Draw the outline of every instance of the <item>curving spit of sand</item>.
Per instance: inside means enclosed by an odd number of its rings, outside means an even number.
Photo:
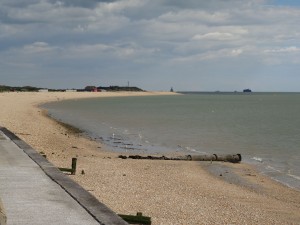
[[[9,129],[39,152],[45,153],[49,161],[58,167],[69,167],[72,157],[78,157],[77,174],[70,177],[95,196],[114,211],[121,214],[135,214],[139,211],[146,215],[151,217],[154,225],[169,225],[228,224],[300,224],[300,192],[280,184],[260,174],[248,164],[234,164],[201,162],[134,160],[125,160],[117,158],[118,154],[108,151],[105,145],[94,141],[61,124],[47,117],[45,112],[38,107],[39,104],[52,101],[59,101],[69,99],[147,95],[159,95],[172,93],[145,92],[137,93],[126,92],[112,93],[108,92],[96,93],[67,93],[63,92],[43,93],[0,93],[0,125]],[[83,169],[86,174],[80,174]]]

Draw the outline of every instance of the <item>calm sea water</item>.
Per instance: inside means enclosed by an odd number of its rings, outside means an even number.
[[[193,153],[242,153],[243,161],[256,164],[262,172],[281,182],[300,190],[300,93],[253,93],[249,94],[237,93],[195,93],[175,96],[161,96],[127,97],[72,100],[47,104],[43,106],[49,110],[50,116],[80,128],[92,137],[105,143],[115,151],[135,153],[148,152],[149,154],[158,152],[163,154],[172,151],[184,152],[188,154]]]

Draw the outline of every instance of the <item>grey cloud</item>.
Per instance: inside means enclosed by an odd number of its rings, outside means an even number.
[[[46,0],[46,2],[53,4],[65,6],[84,7],[91,8],[95,7],[98,3],[104,2],[110,2],[121,1],[119,0]],[[0,0],[1,4],[5,6],[13,7],[17,8],[21,8],[29,6],[33,4],[36,4],[42,1],[40,0]]]
[[[197,81],[208,79],[210,75],[220,78],[220,85],[223,77],[217,74],[247,73],[252,74],[261,68],[267,71],[274,65],[290,65],[299,68],[299,26],[300,8],[277,7],[265,5],[263,0],[213,0],[209,1],[191,0],[184,1],[174,0],[122,0],[118,1],[82,0],[47,0],[0,0],[1,4],[0,13],[0,62],[2,71],[7,74],[7,79],[16,80],[19,73],[35,74],[34,80],[38,82],[39,73],[44,74],[54,73],[71,76],[77,74],[72,80],[79,82],[80,73],[99,78],[109,80],[106,76],[114,76],[114,80],[129,79],[122,76],[140,76],[140,82],[152,79],[160,79],[162,84],[168,83],[171,79],[180,83],[193,84],[183,81],[188,77]],[[207,84],[209,89],[213,82]],[[239,79],[237,74],[235,79]]]
[[[33,4],[35,4],[41,1],[39,0],[1,0],[0,2],[2,7],[8,7],[19,8],[23,8]]]
[[[62,4],[62,6],[64,6],[71,7],[69,6],[76,7],[93,8],[99,3],[106,3],[115,2],[119,0],[47,0],[53,4]]]
[[[269,0],[242,0],[244,1],[238,0],[208,0],[210,1],[202,0],[184,0],[186,1],[178,0],[161,0],[163,1],[158,1],[159,2],[163,5],[179,9],[194,9],[213,10],[228,9],[241,8],[251,6],[260,5],[264,2],[266,2]]]

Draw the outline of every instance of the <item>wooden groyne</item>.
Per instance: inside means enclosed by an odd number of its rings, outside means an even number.
[[[119,155],[119,158],[126,159],[139,159],[158,160],[174,160],[193,161],[219,161],[235,163],[240,163],[242,159],[242,158],[241,154],[213,154],[211,155],[188,155],[175,157],[157,156],[149,156],[131,155],[127,156],[123,155]]]

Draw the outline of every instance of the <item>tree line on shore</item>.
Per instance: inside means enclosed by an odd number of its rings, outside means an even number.
[[[40,88],[29,86],[16,87],[12,86],[0,85],[0,92],[8,92],[15,91],[22,92],[20,91],[32,92],[36,92],[41,89],[42,88]]]
[[[37,92],[41,90],[46,90],[50,92],[63,92],[69,90],[77,91],[78,92],[82,92],[87,91],[85,92],[98,91],[96,92],[105,91],[145,91],[137,87],[121,86],[110,86],[106,87],[86,86],[85,88],[81,89],[52,89],[42,88],[30,86],[26,86],[18,87],[14,86],[0,85],[0,92]]]

